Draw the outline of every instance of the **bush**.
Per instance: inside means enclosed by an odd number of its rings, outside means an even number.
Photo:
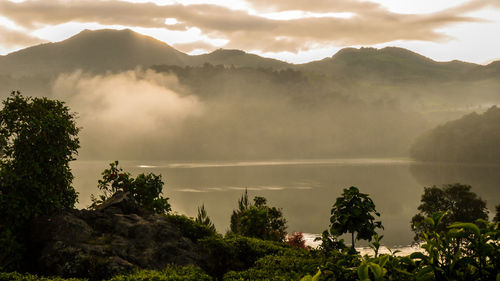
[[[148,281],[152,280],[159,281],[178,281],[183,280],[190,281],[188,280],[197,281],[210,281],[213,279],[200,269],[194,266],[181,266],[169,265],[165,269],[160,271],[148,270],[141,270],[131,274],[125,275],[119,275],[112,278],[108,281]]]
[[[169,222],[177,226],[182,232],[183,236],[187,237],[196,243],[199,240],[208,237],[217,235],[217,232],[209,226],[196,222],[195,220],[184,215],[177,215],[169,214],[164,216]]]
[[[139,174],[135,179],[131,177],[131,174],[123,171],[123,169],[118,167],[119,162],[117,161],[110,163],[110,168],[104,170],[102,174],[103,178],[98,181],[98,187],[103,193],[97,199],[93,194],[91,197],[93,203],[89,208],[95,208],[109,198],[118,191],[129,192],[134,199],[136,200],[140,207],[149,212],[161,214],[168,213],[171,209],[168,199],[161,196],[163,187],[163,183],[161,175],[156,175],[152,173],[146,175],[144,174]]]
[[[255,197],[253,205],[248,202],[248,194],[246,190],[244,194],[238,201],[238,209],[233,211],[231,218],[230,227],[232,233],[245,236],[275,241],[284,241],[286,236],[286,220],[283,216],[281,209],[270,207],[266,205],[267,201],[264,197]]]
[[[40,277],[36,275],[26,274],[21,274],[16,272],[8,273],[4,273],[0,272],[0,281],[83,281],[87,279],[79,279],[73,278],[67,279],[59,277]]]
[[[268,255],[256,261],[253,267],[244,271],[231,271],[224,275],[224,280],[298,280],[306,274],[314,275],[316,272],[318,267],[321,263],[321,259],[312,257],[308,252],[300,249],[290,249],[284,253],[275,255]]]

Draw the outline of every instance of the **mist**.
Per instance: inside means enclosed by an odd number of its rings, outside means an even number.
[[[98,75],[79,71],[59,75],[52,84],[52,95],[67,102],[72,111],[77,113],[77,124],[83,128],[80,134],[81,144],[79,159],[109,160],[113,159],[186,161],[199,160],[307,159],[349,157],[405,157],[414,138],[429,126],[419,113],[405,112],[396,103],[380,99],[375,102],[363,100],[361,95],[333,92],[329,88],[310,83],[301,72],[288,70],[280,71],[269,71],[246,69],[204,67],[192,68],[190,76],[172,71],[136,70],[102,74]]]

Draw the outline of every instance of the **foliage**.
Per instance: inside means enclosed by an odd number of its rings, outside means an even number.
[[[495,222],[500,222],[500,204],[495,207],[496,209],[496,214],[493,220]]]
[[[297,248],[308,249],[306,245],[305,246],[305,241],[302,232],[293,232],[292,235],[287,238],[287,243],[292,246],[297,247]]]
[[[283,216],[281,209],[274,207],[270,207],[266,205],[267,201],[264,197],[255,197],[253,206],[248,200],[248,194],[246,190],[245,192],[239,200],[238,203],[238,209],[233,211],[230,227],[232,233],[250,237],[254,237],[266,240],[279,241],[284,241],[286,236],[286,220]]]
[[[21,267],[22,259],[23,259],[22,254],[24,251],[24,247],[15,236],[9,228],[3,228],[0,233],[0,249],[2,249],[0,252],[0,272],[6,272],[15,270]]]
[[[268,255],[282,254],[291,248],[283,243],[276,242],[247,237],[232,235],[225,238],[214,236],[200,239],[199,244],[206,252],[210,258],[205,262],[206,264],[203,268],[211,275],[221,279],[223,274],[230,270],[245,270],[253,266],[257,260]]]
[[[500,160],[500,152],[497,148],[500,141],[500,108],[493,106],[482,114],[473,113],[466,115],[459,119],[447,123],[437,127],[421,136],[413,146],[411,152],[412,157],[418,160],[427,161],[437,161],[487,163],[498,163]]]
[[[419,213],[414,216],[411,222],[413,231],[416,233],[415,240],[419,240],[424,229],[429,224],[423,224],[424,218],[438,212],[443,212],[448,211],[448,215],[442,218],[441,231],[453,222],[474,222],[478,219],[488,219],[488,212],[486,208],[486,202],[479,198],[475,193],[470,191],[471,186],[458,183],[444,185],[440,188],[435,186],[424,188],[424,193],[421,199],[421,203],[418,207]]]
[[[213,231],[216,232],[216,230],[215,226],[209,217],[203,203],[202,207],[198,207],[198,211],[197,216],[195,220],[198,223],[206,226]]]
[[[118,167],[119,162],[117,161],[110,163],[110,168],[104,170],[102,174],[103,178],[98,181],[98,188],[104,193],[97,198],[92,195],[92,204],[89,208],[95,208],[109,198],[118,191],[129,192],[132,196],[143,209],[149,212],[161,214],[167,213],[172,209],[168,202],[168,198],[161,196],[163,187],[163,183],[161,175],[156,175],[152,173],[146,175],[142,173],[134,179],[129,172],[124,172],[123,169]]]
[[[256,261],[254,266],[249,269],[242,271],[231,271],[224,275],[224,280],[298,280],[306,274],[314,274],[321,262],[320,259],[311,256],[308,252],[301,249],[290,249],[283,253],[265,256]]]
[[[29,274],[23,274],[15,272],[8,273],[4,272],[0,272],[0,281],[85,281],[86,279],[69,278],[69,279],[58,277],[43,277],[35,275]]]
[[[141,270],[136,272],[132,274],[124,275],[119,275],[112,278],[108,281],[147,281],[151,280],[160,281],[176,281],[181,280],[204,281],[210,281],[213,279],[199,268],[190,265],[188,266],[182,266],[168,265],[166,268],[160,271],[148,270]]]
[[[79,130],[76,126],[74,114],[70,113],[68,108],[63,102],[41,98],[24,97],[18,92],[13,92],[10,97],[3,101],[3,108],[0,112],[0,214],[2,218],[1,224],[11,226],[20,226],[31,219],[40,215],[47,215],[66,208],[72,208],[77,200],[77,193],[71,185],[73,178],[68,162],[73,161],[79,147],[79,141],[77,137]]]
[[[168,214],[164,216],[169,222],[177,226],[181,231],[183,236],[187,237],[194,242],[198,242],[198,240],[208,237],[212,236],[216,236],[217,234],[214,229],[211,228],[206,225],[201,224],[193,219],[183,215]]]
[[[490,223],[484,220],[478,220],[477,224],[471,223],[463,223],[459,222],[451,224],[445,232],[441,230],[442,222],[447,213],[436,213],[431,217],[425,218],[424,223],[428,226],[422,234],[424,243],[421,247],[426,251],[423,253],[415,252],[409,256],[415,261],[418,266],[414,273],[418,280],[498,280],[500,277],[500,231],[498,223]]]
[[[343,250],[347,247],[345,244],[343,239],[337,240],[337,237],[332,235],[331,234],[328,230],[324,230],[322,233],[321,237],[319,237],[315,238],[315,241],[321,241],[320,245],[319,245],[318,249],[323,252],[324,255],[328,255],[331,251]]]
[[[331,210],[331,216],[330,220],[331,224],[330,229],[331,234],[338,236],[347,233],[351,233],[352,239],[352,247],[354,250],[355,246],[354,233],[356,233],[356,240],[367,240],[371,241],[372,236],[376,234],[375,228],[383,228],[381,221],[375,221],[373,214],[377,217],[381,215],[375,210],[375,205],[368,194],[360,193],[357,187],[351,187],[344,190],[341,197],[338,197]]]

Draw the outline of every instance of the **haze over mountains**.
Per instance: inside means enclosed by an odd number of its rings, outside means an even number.
[[[15,88],[27,95],[44,95],[63,99],[79,114],[82,131],[82,157],[94,159],[147,159],[198,160],[300,158],[407,156],[409,148],[418,135],[437,124],[460,116],[465,113],[500,103],[500,61],[485,66],[457,61],[437,62],[408,50],[390,47],[378,50],[371,48],[346,48],[329,58],[304,64],[296,65],[247,53],[239,50],[217,50],[208,54],[192,56],[183,53],[155,39],[127,30],[86,30],[64,41],[33,46],[0,58],[0,82],[3,86],[2,98]]]

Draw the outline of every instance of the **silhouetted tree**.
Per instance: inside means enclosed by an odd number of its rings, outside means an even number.
[[[421,199],[421,203],[418,207],[419,213],[413,217],[411,223],[413,231],[416,233],[415,240],[418,240],[420,235],[425,227],[422,223],[425,217],[430,217],[435,213],[448,211],[447,215],[443,217],[441,227],[443,231],[449,225],[454,222],[474,222],[478,219],[488,220],[488,212],[486,208],[486,202],[484,201],[473,192],[470,191],[471,186],[458,183],[444,185],[440,188],[435,186],[424,188],[424,193]]]
[[[214,230],[212,231],[216,232],[216,230],[215,226],[209,217],[203,203],[202,207],[198,207],[198,211],[197,216],[195,220],[198,223],[207,226],[210,230]]]
[[[49,215],[62,209],[73,208],[77,198],[77,193],[71,185],[73,178],[69,165],[77,153],[79,142],[77,135],[79,131],[75,123],[75,117],[61,101],[40,98],[24,97],[18,92],[13,92],[3,103],[3,108],[0,112],[0,245],[0,263],[5,264],[19,264],[11,260],[12,255],[3,249],[20,249],[27,231],[27,222],[41,215]]]
[[[375,210],[375,206],[371,198],[369,198],[368,194],[360,193],[358,188],[355,187],[351,187],[343,190],[342,196],[337,198],[336,201],[331,210],[331,216],[330,220],[331,224],[330,229],[330,233],[333,235],[339,236],[345,233],[351,233],[352,243],[352,248],[355,249],[355,232],[356,234],[356,240],[367,240],[371,241],[372,236],[376,234],[375,228],[383,228],[381,221],[375,221],[375,216],[379,217],[381,215]]]
[[[495,207],[496,209],[496,214],[493,220],[495,222],[500,222],[500,204]]]

